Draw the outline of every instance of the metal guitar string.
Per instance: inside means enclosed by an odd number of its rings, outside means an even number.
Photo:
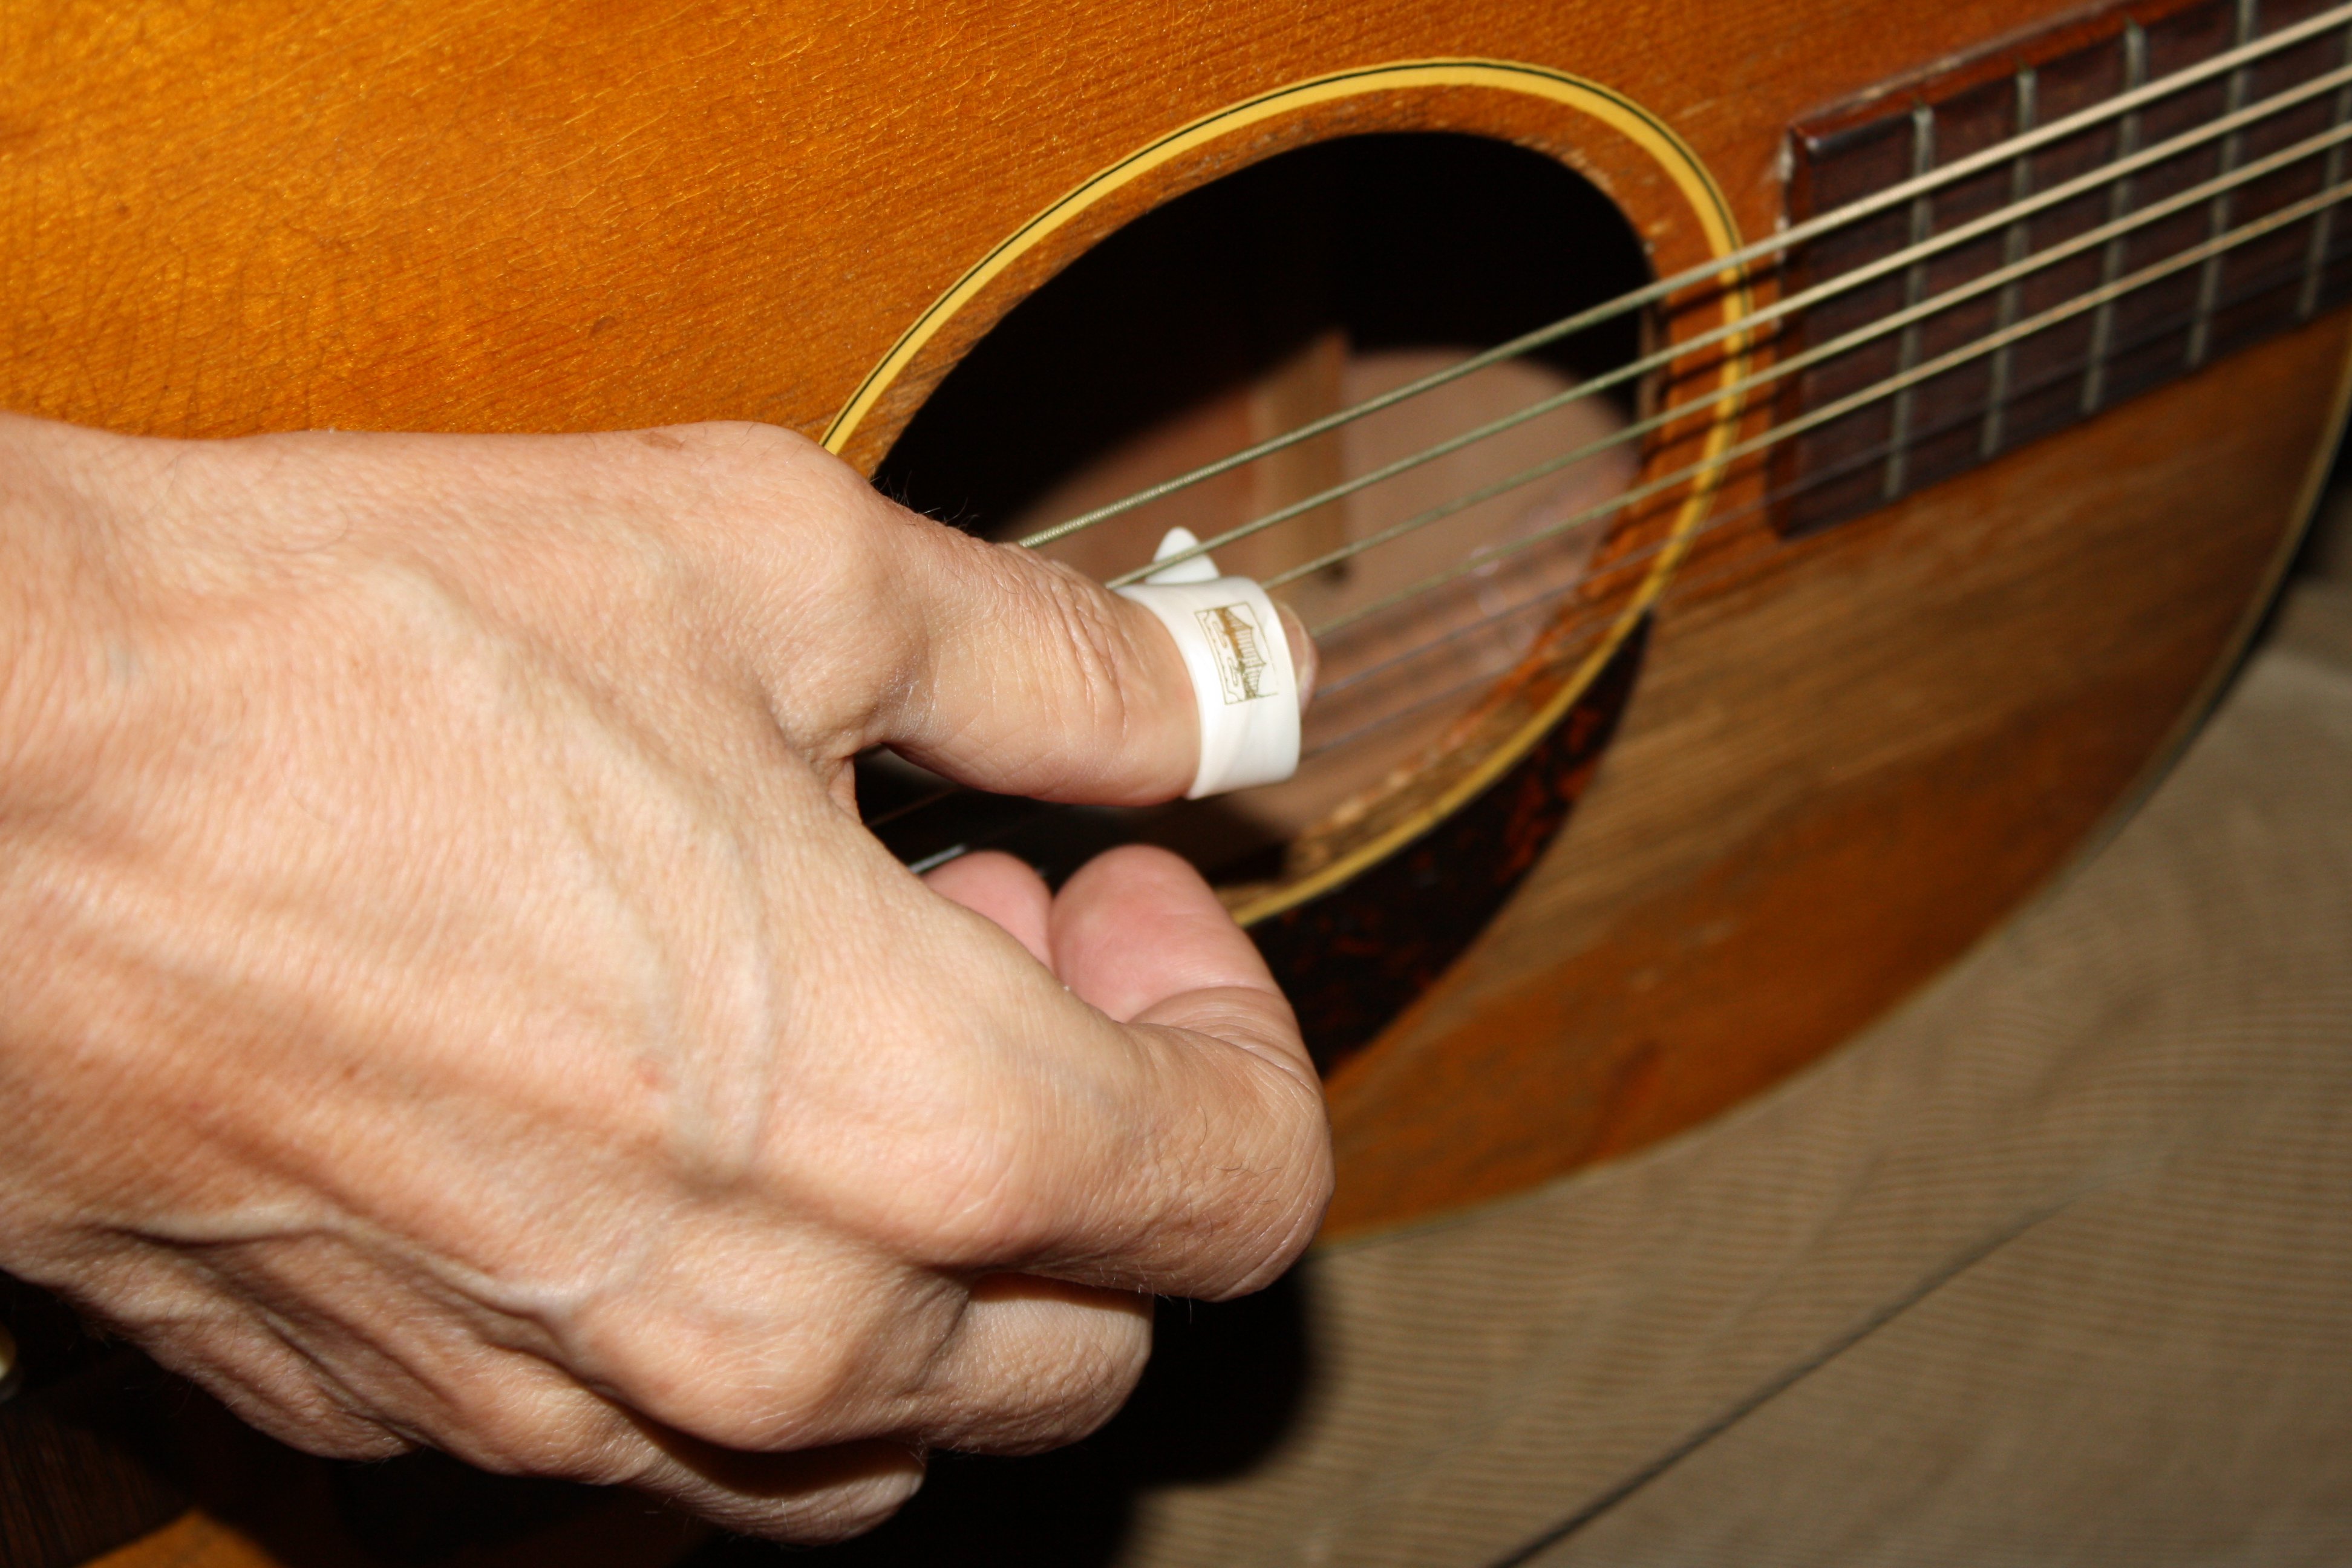
[[[1162,567],[1220,549],[1552,412],[1666,366],[1727,338],[1750,336],[1765,326],[2021,221],[2037,212],[2099,189],[2209,142],[2233,135],[2246,125],[2352,82],[2350,64],[2294,89],[2021,200],[1820,284],[1502,416],[1488,422],[1213,535],[1186,551],[1108,579],[1108,586],[1122,586]],[[2185,204],[2178,195],[2097,230],[2112,238],[2343,142],[2352,130],[2340,126],[2251,164],[2197,187],[2198,196]],[[1385,537],[1353,543],[1307,567],[1266,581],[1273,587],[1386,542]],[[2007,280],[2077,252],[2082,247],[2038,252],[1996,275]],[[1957,289],[1916,308],[1885,328],[1891,331],[1969,295]],[[1643,424],[1644,431],[1679,416],[1675,407]]]
[[[1886,378],[1831,406],[1835,418],[1950,369],[1956,364],[2066,319],[2352,198],[2352,181],[2346,181],[2026,321],[2018,321],[1999,337],[1973,342],[1900,376]],[[1431,653],[1447,643],[1541,609],[1602,577],[1638,566],[1666,549],[1669,541],[1657,541],[1628,552],[1568,583],[1390,656],[1323,688],[1325,697]],[[1693,465],[1636,493],[1630,491],[1526,539],[1471,558],[1461,566],[1365,609],[1367,615],[1437,586],[1512,552],[1680,484],[1697,473],[1753,456],[1800,425],[1791,420],[1707,462]],[[1820,484],[1884,459],[1894,445],[1891,439],[1876,443],[1831,467],[1710,518],[1688,537],[1703,537]],[[1338,751],[1404,717],[1484,684],[1495,672],[1486,670],[1310,747],[1302,760]],[[966,792],[949,785],[869,819],[868,827],[877,828],[926,811]],[[1050,807],[1042,805],[1014,822],[957,847],[951,854],[988,847],[1013,836]],[[2125,353],[2178,329],[2160,322],[2113,347]],[[2242,304],[2277,285],[2266,281],[2216,302],[2221,310]],[[1979,416],[1972,411],[1912,435],[1916,441],[1971,422]],[[2080,372],[2068,369],[2043,377],[2018,391],[2025,395],[2070,379]],[[1566,632],[1601,615],[1605,607],[1598,606],[1559,626]],[[1730,389],[1694,406],[1738,394]]]
[[[2352,182],[2346,181],[2117,279],[1791,419],[1781,421],[1708,458],[1684,467],[1518,539],[1484,547],[1453,567],[1310,629],[1318,637],[1361,621],[1579,526],[1675,488],[1743,457],[1763,450],[1789,436],[1822,426],[2158,280],[2311,216],[2352,195]],[[1684,405],[1701,406],[1722,400],[1719,395]]]
[[[1577,579],[1532,595],[1512,605],[1408,647],[1318,689],[1327,698],[1415,660],[1442,647],[1539,611],[1588,586],[1597,578],[1643,564],[1668,547],[1669,541],[1654,541],[1613,559]],[[1738,506],[1715,512],[1688,537],[1696,540],[1769,509],[1811,489],[1883,462],[1897,444],[1892,437],[1874,443],[1821,470],[1773,489]],[[1302,761],[1340,750],[1393,722],[1475,689],[1504,672],[1492,668],[1319,742],[1302,752]],[[1977,423],[1981,414],[1969,409],[1910,432],[1911,441],[1928,440]],[[1567,634],[1601,625],[1615,615],[1612,605],[1590,605],[1562,620],[1556,629]],[[2080,370],[2060,368],[2013,389],[2013,395],[2026,397],[2076,378]],[[2113,345],[2117,353],[2128,353],[2179,330],[2159,321]],[[2217,300],[2216,310],[2226,310],[2246,302],[2276,285],[2265,284]],[[1717,574],[1677,577],[1678,587],[1700,586],[1738,567],[1721,567]],[[2338,188],[2352,197],[2352,181]]]
[[[1582,577],[1532,595],[1507,608],[1422,642],[1330,683],[1322,692],[1329,696],[1429,654],[1444,645],[1536,613],[1590,585],[1596,578],[1637,567],[1668,548],[1669,541],[1655,541],[1617,557]],[[1770,509],[1810,489],[1884,462],[1898,443],[1891,437],[1876,441],[1828,467],[1713,514],[1688,537],[1697,539]],[[1303,752],[1301,761],[1339,751],[1400,720],[1474,689],[1503,673],[1507,666],[1489,668],[1317,743]],[[1571,613],[1558,622],[1555,631],[1569,634],[1604,626],[1616,615],[1612,605],[1592,604]],[[1911,441],[1929,440],[1979,422],[1980,414],[1970,409],[1910,432]],[[2126,354],[2179,329],[2159,322],[2117,342],[2116,351]],[[2015,389],[2016,395],[2029,395],[2063,384],[2081,374],[2076,369],[2051,372]],[[1741,569],[1737,561],[1708,573],[1685,573],[1676,577],[1677,589],[1699,588]],[[2227,310],[2259,296],[2263,288],[2221,297],[2216,308]]]
[[[1541,327],[1418,379],[1021,538],[1022,546],[1037,548],[1412,398],[1495,363],[1520,356],[1693,287],[1732,278],[1749,263],[1783,252],[2209,80],[2352,24],[2352,4],[2346,4],[1966,157],[1599,305]],[[2273,112],[2298,100],[2281,93],[2243,112]]]
[[[1318,696],[1329,697],[1408,664],[1449,644],[1541,611],[1601,579],[1641,565],[1668,548],[1671,541],[1658,540],[1629,551],[1574,580],[1541,590],[1506,608],[1405,648],[1318,688]],[[1882,463],[1896,445],[1891,437],[1870,444],[1828,467],[1769,490],[1735,507],[1715,512],[1687,537],[1694,540],[1769,510],[1811,489]],[[1386,713],[1339,736],[1324,740],[1303,754],[1309,757],[1338,750],[1424,703],[1419,700],[1406,709]],[[1561,619],[1555,629],[1565,634],[1605,623],[1616,615],[1613,606],[1591,604]],[[1912,440],[1930,439],[1976,423],[1981,416],[1969,410],[1912,432]],[[2125,353],[2155,341],[2174,329],[2158,325],[2123,342]],[[1448,688],[1427,702],[1454,696],[1502,672],[1495,669]],[[2062,384],[2078,372],[2049,374],[2021,388],[2028,395]],[[1678,589],[1715,581],[1714,577],[1685,574],[1675,579]]]
[[[1705,405],[1727,400],[1934,316],[1978,295],[1993,292],[2037,271],[2196,205],[2352,139],[2349,122],[2193,187],[2051,247],[1770,365],[1707,396],[1675,404],[1597,440],[1422,511],[1376,532],[1265,578],[1266,588],[1283,586],[1553,472],[1639,439]],[[1595,378],[1434,448],[1449,451],[1596,387],[1604,378]],[[1288,508],[1203,542],[1208,550],[1296,513]],[[1114,587],[1131,578],[1127,574],[1110,581]],[[1425,454],[1416,454],[1405,462],[1422,461]]]
[[[1413,646],[1320,689],[1328,696],[1423,657],[1446,644],[1541,611],[1590,584],[1595,578],[1635,568],[1664,551],[1670,542],[1658,540],[1631,551],[1582,577],[1531,595],[1507,608]],[[1695,540],[1758,514],[1807,490],[1884,461],[1896,443],[1890,437],[1872,444],[1824,469],[1769,490],[1736,507],[1711,514],[1689,537]],[[1484,687],[1507,669],[1507,664],[1486,668],[1302,751],[1301,763],[1346,749],[1395,723]],[[919,872],[969,852],[992,847],[1017,836],[1057,808],[1050,804],[1031,801],[1014,819],[963,841],[910,868]],[[867,825],[876,828],[907,818],[969,793],[959,786],[948,785],[875,817]],[[1565,636],[1601,629],[1615,616],[1613,606],[1594,604],[1571,612],[1553,628]],[[1980,415],[1967,411],[1912,432],[1912,440],[1929,439],[1977,422]],[[2126,354],[2179,329],[2159,322],[2115,343],[2115,352]],[[1737,574],[1738,563],[1677,577],[1678,587],[1698,587]],[[2027,396],[2071,380],[2081,372],[2062,370],[2044,375],[2015,390]],[[2226,310],[2246,302],[2274,286],[2267,284],[2221,298],[2216,309]],[[2352,181],[2340,188],[2352,197]]]
[[[1784,250],[2266,56],[2352,22],[2350,4],[1847,206],[1734,253],[1527,334],[1423,377],[1024,539],[1024,547],[1046,543],[1501,362],[1643,306],[1692,284],[1720,280],[1742,261]],[[2352,81],[2349,64],[1786,299],[1742,321],[1726,323],[1324,493],[1202,542],[1202,553],[1676,361],[1727,338],[1747,333],[2102,185],[2112,189],[2129,175]],[[2332,174],[2350,130],[2341,125],[1871,324],[1705,397],[1689,399],[1607,440],[1547,461],[1266,580],[1277,587],[1621,444],[1961,303],[2326,151]],[[1843,416],[2142,287],[2331,205],[2352,191],[2347,184],[2214,239],[2074,301],[1831,405],[1507,546],[1478,552],[1455,567],[1313,629],[1322,637],[1493,565],[1505,557],[1659,494],[1706,471],[1738,461],[1789,434]],[[1328,696],[1467,636],[1518,617],[1660,552],[1660,542],[1622,555],[1560,587],[1402,651],[1324,688]],[[1891,441],[1759,500],[1708,519],[1691,536],[1710,532],[1805,488],[1883,458]],[[1321,755],[1492,678],[1490,671],[1318,744],[1307,755]],[[921,812],[960,793],[950,786],[873,818],[875,828]]]
[[[1538,329],[1416,380],[1022,538],[1024,546],[1040,546],[1379,411],[1486,366],[1519,355],[1654,302],[1687,286],[1719,279],[1747,262],[1797,246],[2120,115],[2352,22],[2352,5],[2348,4],[2014,138],[1731,253]]]

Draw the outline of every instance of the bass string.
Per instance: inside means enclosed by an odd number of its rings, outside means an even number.
[[[1672,541],[1659,539],[1587,571],[1583,576],[1533,595],[1502,610],[1418,643],[1318,688],[1318,694],[1328,698],[1439,650],[1448,644],[1491,630],[1495,625],[1533,615],[1563,598],[1591,588],[1598,580],[1642,565],[1670,546]],[[1765,492],[1736,507],[1716,510],[1686,537],[1694,542],[1815,489],[1882,463],[1896,446],[1892,437],[1870,444],[1833,464]],[[1594,604],[1564,617],[1554,629],[1567,635],[1601,628],[1616,611],[1606,604]],[[2158,321],[2116,341],[2110,349],[2119,358],[2180,331],[2179,324]],[[1910,432],[1912,443],[1928,441],[1978,423],[1981,411],[1965,409]],[[2078,379],[2083,369],[2060,367],[2012,387],[2013,395],[2024,399]],[[1402,716],[1387,714],[1319,743],[1303,756],[1317,756],[1343,747]],[[1674,585],[1678,593],[1700,587],[1744,569],[1738,562],[1702,574],[1678,574]],[[2215,300],[2217,313],[2244,304],[2282,285],[2269,282],[2233,291]],[[1458,696],[1497,673],[1490,671],[1449,687],[1428,701]]]
[[[2235,134],[2254,119],[2352,84],[2352,64],[2295,89],[2294,101],[2278,101],[2216,121],[2042,192],[1787,298],[1746,317],[1734,319],[1531,404],[1110,578],[1114,588],[1245,539],[1562,408],[1675,363],[1730,338],[1748,338],[1787,317],[1884,279],[1943,252],[2007,228],[2036,213],[2115,184],[2205,142]],[[2352,137],[2352,124],[2338,125],[2095,229],[2101,241],[2116,238],[2324,153]],[[2095,247],[2079,236],[1906,309],[1848,337],[1855,343],[1868,342]],[[1287,570],[1266,585],[1290,582],[1388,540],[1388,534]],[[1671,408],[1643,426],[1645,430],[1679,416],[1682,408]],[[1475,502],[1465,498],[1443,516]]]
[[[1318,638],[1385,613],[1515,554],[1635,503],[1704,479],[1727,464],[1810,429],[1818,428],[2214,257],[2285,227],[2352,195],[2352,182],[2344,182],[2128,274],[1798,416],[1779,422],[1715,455],[1633,487],[1616,497],[1515,539],[1480,548],[1454,565],[1309,629]],[[1549,461],[1495,483],[1497,488],[1538,479]],[[1724,395],[1691,400],[1685,409],[1721,403]]]
[[[1017,542],[1029,549],[1042,546],[1396,405],[1477,371],[1588,330],[1696,286],[1735,280],[1751,262],[1775,256],[2130,113],[2217,77],[2234,72],[2338,28],[2352,28],[2352,3],[2347,3],[2086,108],[1735,250],[1541,327],[1383,394],[1314,420],[1031,534]],[[2250,108],[2283,107],[2275,96]]]
[[[1676,487],[1705,471],[1730,465],[1814,424],[1826,423],[1975,358],[2136,289],[2328,207],[2352,195],[2352,182],[2346,182],[2229,232],[2036,317],[2014,323],[2010,329],[1877,384],[1799,420],[1787,421],[1705,463],[1696,464],[1549,527],[1538,533],[1475,554],[1460,565],[1349,615],[1313,628],[1320,637],[1446,585],[1469,573],[1483,570],[1505,557]],[[1441,646],[1534,611],[1570,594],[1587,589],[1601,574],[1620,572],[1654,557],[1672,542],[1661,541],[1626,553],[1589,571],[1574,582],[1419,644],[1326,688],[1327,696],[1433,650]],[[1884,441],[1823,472],[1726,512],[1714,514],[1688,537],[1696,539],[1811,488],[1884,458],[1893,445]],[[1455,696],[1491,677],[1484,673],[1318,745],[1307,756],[1319,756],[1355,742],[1430,704]],[[940,805],[965,792],[948,785],[870,820],[869,827],[882,827]],[[1473,493],[1483,500],[1540,478],[1566,465],[1557,458]],[[1743,384],[1705,398],[1689,400],[1669,411],[1665,417],[1678,416],[1753,389]],[[2111,353],[2126,353],[2139,342],[2152,341],[2175,328],[2160,325],[2124,343],[2111,345]],[[1318,560],[1268,581],[1276,586],[1331,563]],[[2220,309],[2242,302],[2275,285],[2264,283],[2251,290],[2243,290],[2221,302]],[[2081,373],[2069,370],[2015,392],[2019,396]],[[2216,180],[2173,199],[2183,206],[2210,193],[2205,187],[2222,184]],[[1914,442],[1977,417],[1972,413],[1925,433],[1913,432]],[[2312,155],[2309,144],[2301,144],[2274,156],[2287,162]],[[2272,168],[2260,164],[2246,166],[2234,183],[2264,176]],[[1843,338],[1822,346],[1822,356],[1849,350],[1853,343]],[[1948,295],[1922,304],[1930,311],[1947,308],[1958,300]],[[988,837],[988,842],[1000,841],[1021,829],[1021,821]],[[2312,142],[2340,142],[2347,133],[2339,129]],[[2027,264],[2062,259],[2053,252],[2029,259]],[[1416,527],[1436,519],[1426,514],[1406,521]],[[1393,529],[1364,543],[1368,546],[1397,535]],[[1793,360],[1779,367],[1781,375],[1802,366]],[[1567,461],[1581,460],[1591,450],[1569,455]],[[2090,233],[2095,237],[2116,226],[2110,225]],[[2000,274],[1994,274],[1987,287],[2000,287]],[[1562,624],[1564,632],[1577,629],[1576,620]],[[1752,382],[1772,379],[1769,374],[1748,379]],[[2083,249],[2099,241],[2087,236]],[[2151,209],[2143,218],[2165,216]],[[1586,612],[1581,620],[1598,612]]]

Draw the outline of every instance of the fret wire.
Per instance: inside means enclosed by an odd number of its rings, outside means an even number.
[[[1890,437],[1882,486],[1882,500],[1891,500],[1900,496],[1905,487],[1909,447],[1908,433],[1916,395],[1907,385],[1894,397],[1890,409]],[[1912,172],[1915,179],[1929,174],[1935,165],[1937,121],[1934,107],[1920,102],[1912,109]],[[1910,203],[1907,242],[1915,251],[1922,250],[1934,234],[1934,203],[1932,195],[1924,192]],[[1925,297],[1928,285],[1927,261],[1924,256],[1906,268],[1903,286],[1906,309],[1917,306]],[[1897,372],[1906,372],[1918,363],[1922,339],[1918,324],[1906,325],[1898,340]]]
[[[2322,290],[2333,234],[2335,210],[2329,207],[2315,216],[2297,304],[2297,319],[2307,321],[2315,314]],[[2322,185],[2333,184],[2342,178],[2345,154],[2342,143],[2329,149],[2323,169]],[[2338,90],[2332,108],[2332,124],[2339,127],[2352,120],[2352,84]],[[2352,26],[2347,26],[2338,38],[2339,61],[2352,65]]]
[[[1712,343],[1755,331],[1795,311],[1907,268],[1921,255],[1932,255],[1994,231],[2015,220],[2105,185],[2124,174],[2164,160],[2226,132],[2232,124],[2272,115],[2341,83],[2352,85],[2351,64],[2242,111],[2242,121],[2216,120],[2032,195],[2017,207],[1986,215],[1928,240],[1924,247],[1907,247],[1738,320],[1721,324],[1646,357],[1362,476],[1359,476],[1108,580],[1110,586],[1123,586],[1158,571],[1208,553],[1536,416],[1674,362]],[[1019,542],[1025,546],[1042,535]]]
[[[2002,448],[2013,349],[2005,347],[1995,353],[1989,367],[1988,404],[1979,440],[1979,456],[1989,459]],[[2038,113],[2038,73],[2032,66],[2020,67],[2014,79],[2016,132],[2020,134],[2032,131]],[[2032,252],[2031,218],[2022,216],[2012,222],[2004,237],[2003,261],[2013,266]],[[2031,156],[2021,155],[2012,162],[2010,184],[2010,205],[2020,205],[2032,194],[2032,165]],[[2012,324],[2022,303],[2021,286],[2013,282],[2000,289],[1996,307],[1996,328]]]
[[[2203,364],[2210,350],[2211,321],[2221,285],[2223,258],[2216,255],[2200,271],[2195,309],[2184,357],[2190,369]],[[2242,46],[2253,37],[2258,25],[2258,0],[2235,0],[2233,44]],[[2250,68],[2242,66],[2231,72],[2226,79],[2224,114],[2233,113],[2242,107],[2251,79]],[[2230,192],[2217,195],[2208,215],[2207,232],[2209,238],[2229,230],[2232,205]],[[2218,153],[2220,171],[2226,174],[2235,167],[2243,147],[2243,132],[2233,132],[2223,138]]]
[[[1437,636],[1337,681],[1318,686],[1318,701],[1460,639],[1534,613],[1590,584],[1596,574],[1589,574],[1576,581],[1536,594],[1495,615]],[[1712,515],[1692,534],[1694,538],[1711,534],[1819,484],[1884,460],[1883,441],[1820,472],[1807,475],[1731,509]],[[1500,672],[1490,668],[1317,743],[1300,753],[1302,763],[1344,749],[1397,721],[1486,683]],[[1011,822],[908,864],[917,875],[972,851],[992,847],[1033,826],[1056,808],[1052,803],[1029,802],[1030,809]],[[976,792],[951,785],[867,824],[869,829]],[[1652,559],[1672,542],[1659,540],[1608,563],[1601,571],[1616,574]],[[1560,631],[1585,630],[1600,626],[1615,611],[1606,606],[1590,606],[1561,621]],[[1706,584],[1740,568],[1737,563],[1719,566],[1714,574],[1677,577],[1677,588]],[[2026,388],[2029,393],[2059,384],[2066,375],[2059,374]],[[1939,435],[1966,422],[1958,419],[1930,429]]]
[[[1596,519],[1682,486],[1806,429],[1815,428],[1994,351],[2001,342],[2017,341],[2148,284],[2301,219],[2352,195],[2352,186],[2339,185],[2252,221],[2230,235],[2200,243],[2068,302],[1923,363],[1917,367],[1771,427],[1717,454],[1624,491],[1618,497],[1517,539],[1475,552],[1459,564],[1310,629],[1318,637],[1352,625]]]
[[[2106,374],[2116,312],[2113,303],[2102,306],[2092,321],[2090,351],[2081,409],[2084,416],[2097,412],[2105,402]],[[2126,92],[2147,82],[2148,52],[2145,29],[2137,21],[2126,19],[2124,34]],[[2144,121],[2136,108],[2118,121],[2118,160],[2137,154]],[[2110,217],[2129,212],[2136,196],[2136,181],[2127,174],[2110,189]],[[2125,242],[2118,237],[2103,258],[2101,286],[2120,276],[2128,256]]]
[[[1211,552],[1538,416],[1672,363],[1726,338],[1754,332],[1796,311],[1911,265],[1914,250],[1906,248],[1790,297],[1737,321],[1724,324],[1381,467],[1212,536],[1208,540],[1108,579],[1108,586],[1121,587],[1165,568]],[[2021,205],[2030,213],[2084,194],[2114,177],[2115,164],[2106,164],[2037,194]],[[2242,178],[2252,179],[2341,142],[2333,131],[2316,134],[2247,166]],[[1933,249],[1947,247],[1999,229],[2014,217],[2008,210],[1975,219],[1928,242]],[[2174,155],[2184,140],[2220,133],[2209,125],[2136,153],[2135,167]],[[2129,228],[2180,210],[2188,196],[2177,194],[2134,216]],[[2305,85],[2308,97],[2335,85],[2339,77],[2352,91],[2352,64]],[[1872,338],[1918,318],[1906,310],[1863,330]],[[1937,309],[1979,291],[1972,284],[1924,302]],[[2077,253],[2085,242],[2080,237],[2042,255],[2042,265]],[[1330,564],[1358,552],[1350,547],[1312,564]],[[1267,580],[1276,585],[1306,574],[1304,568]],[[2217,186],[2209,182],[2193,188],[2197,201]],[[1669,415],[1705,403],[1685,403]],[[1864,342],[1850,334],[1840,342]]]
[[[1333,413],[1028,535],[1016,542],[1024,547],[1039,547],[1423,394],[1496,363],[1520,356],[1696,286],[1712,283],[1732,288],[1748,263],[1773,256],[1908,201],[1924,190],[1944,185],[2199,83],[2241,63],[2266,57],[2352,19],[2352,4],[2341,5],[2258,41],[2050,123],[2020,142],[1998,144],[1928,175],[1874,194],[1596,306],[1538,328],[1384,394]]]

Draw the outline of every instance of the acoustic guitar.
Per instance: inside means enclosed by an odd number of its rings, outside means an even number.
[[[919,509],[1128,582],[1180,525],[1223,570],[1257,576],[1316,628],[1325,669],[1297,779],[1225,799],[1118,814],[966,795],[884,755],[861,769],[868,824],[917,868],[998,845],[1057,873],[1108,842],[1148,837],[1200,863],[1286,983],[1326,1074],[1340,1166],[1330,1234],[1350,1236],[1484,1202],[1694,1127],[1817,1058],[1899,1002],[2101,840],[2164,768],[2226,680],[2290,558],[2342,423],[2352,316],[2352,6],[2313,0],[1785,0],[1774,5],[1430,0],[848,5],[444,0],[387,7],[21,0],[0,15],[0,399],[16,410],[138,432],[197,437],[306,427],[550,432],[755,418],[805,431]],[[142,1465],[160,1418],[33,1292],[9,1295],[23,1392],[0,1410],[0,1541],[9,1565],[74,1563],[163,1523],[119,1563],[267,1562],[260,1547],[184,1507],[188,1458]],[[678,1542],[572,1521],[467,1559],[656,1561]],[[237,1445],[199,1421],[208,1463]]]

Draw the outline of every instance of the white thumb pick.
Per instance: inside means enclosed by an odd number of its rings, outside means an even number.
[[[1269,596],[1257,583],[1243,576],[1220,577],[1205,552],[1150,574],[1142,582],[1117,591],[1151,611],[1172,635],[1192,680],[1201,737],[1200,758],[1187,799],[1286,780],[1297,771],[1301,746],[1297,680],[1285,629]],[[1154,554],[1155,562],[1198,547],[1197,538],[1181,527],[1170,530]]]

